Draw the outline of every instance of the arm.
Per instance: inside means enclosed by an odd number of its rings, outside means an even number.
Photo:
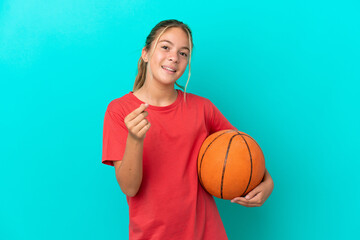
[[[150,129],[150,123],[144,118],[149,114],[144,111],[148,105],[143,104],[138,108],[136,109],[127,116],[126,116],[124,120],[125,124],[128,129],[128,134],[127,138],[126,145],[123,157],[121,161],[114,161],[115,171],[116,178],[120,187],[124,194],[131,197],[135,196],[139,189],[142,181],[143,169],[142,170],[143,149],[143,145],[146,132]]]
[[[129,136],[128,136],[125,150],[124,155],[122,161],[114,161],[115,173],[117,181],[123,193],[130,197],[135,196],[139,189],[142,181],[142,163],[143,145],[143,141],[138,141]]]
[[[244,197],[237,197],[231,200],[231,202],[234,202],[247,207],[258,207],[263,205],[263,204],[268,198],[272,192],[274,187],[274,183],[267,169],[265,169],[265,172],[263,180],[258,186],[251,191]]]
[[[268,171],[266,168],[265,171],[264,177],[262,181],[263,182],[265,182],[271,185],[271,191],[274,187],[274,184],[269,172]]]

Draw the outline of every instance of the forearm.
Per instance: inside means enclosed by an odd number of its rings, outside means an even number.
[[[131,197],[135,196],[139,189],[142,181],[143,169],[142,170],[143,146],[143,141],[139,141],[134,139],[129,135],[127,139],[126,146],[123,158],[120,166],[116,171],[116,177],[121,189],[126,195]]]
[[[274,184],[271,176],[267,169],[265,169],[265,172],[264,177],[262,181],[263,182],[267,183],[272,185],[273,188]]]

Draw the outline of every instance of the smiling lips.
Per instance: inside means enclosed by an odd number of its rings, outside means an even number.
[[[176,73],[176,70],[167,66],[161,66],[163,69],[174,73],[175,71]]]

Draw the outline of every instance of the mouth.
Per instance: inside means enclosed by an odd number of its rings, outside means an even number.
[[[174,73],[176,72],[176,70],[167,66],[161,66],[164,70]]]

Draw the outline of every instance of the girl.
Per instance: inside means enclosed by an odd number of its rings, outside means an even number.
[[[208,99],[186,92],[186,87],[189,80],[191,67],[191,56],[193,45],[191,31],[187,25],[176,20],[167,20],[159,23],[154,27],[147,38],[138,65],[138,74],[136,78],[133,91],[110,102],[105,113],[103,139],[103,149],[102,162],[115,167],[116,178],[121,189],[126,196],[129,207],[129,233],[130,239],[206,239],[227,239],[225,231],[213,197],[202,188],[198,180],[197,171],[197,156],[202,143],[207,136],[217,131],[228,129],[236,129]],[[271,193],[273,188],[273,182],[267,170],[262,183],[245,197],[237,197],[230,201],[249,207],[261,206]],[[184,72],[189,63],[189,76],[184,91],[175,89],[174,85]]]

